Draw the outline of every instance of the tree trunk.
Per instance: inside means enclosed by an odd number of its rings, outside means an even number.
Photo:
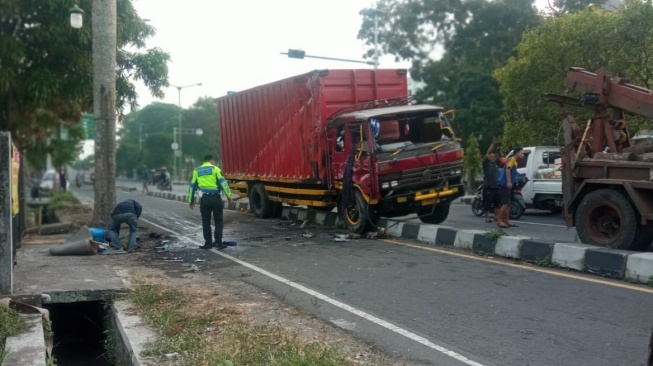
[[[115,186],[116,156],[116,40],[117,20],[116,0],[94,0],[92,8],[93,62],[93,104],[95,123],[95,191],[93,223],[101,227],[105,227],[116,201]]]
[[[629,147],[622,150],[624,152],[632,152],[636,154],[650,153],[653,152],[653,141],[645,141],[647,142],[642,142],[632,147]]]
[[[639,157],[634,152],[612,153],[606,153],[601,152],[593,154],[593,159],[602,160],[610,160],[631,161],[638,161]]]

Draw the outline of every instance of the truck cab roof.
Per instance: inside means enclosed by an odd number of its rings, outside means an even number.
[[[399,105],[401,106],[382,107],[378,108],[358,110],[342,113],[331,118],[328,122],[327,126],[330,127],[338,126],[342,124],[358,120],[368,120],[372,118],[388,118],[407,114],[435,112],[444,111],[445,109],[439,106],[425,105]]]

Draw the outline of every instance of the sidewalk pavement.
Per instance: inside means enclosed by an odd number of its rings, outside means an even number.
[[[427,244],[457,248],[475,253],[514,259],[535,263],[541,266],[561,268],[618,279],[626,279],[630,281],[653,285],[653,252],[637,252],[613,249],[575,243],[551,243],[529,237],[504,235],[494,235],[494,231],[472,230],[464,230],[442,225],[417,224],[382,218],[378,223],[378,227],[387,227],[389,236],[419,241]],[[300,208],[283,206],[282,216],[292,220],[307,220],[320,225],[335,227],[343,227],[337,212],[323,212]],[[187,202],[188,195],[165,192],[150,192],[150,196],[183,202]],[[251,212],[247,198],[241,198],[228,205],[225,199],[225,208],[232,210]],[[460,203],[464,202],[467,197],[463,197]]]

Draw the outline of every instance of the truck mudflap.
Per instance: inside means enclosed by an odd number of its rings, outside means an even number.
[[[430,206],[445,203],[449,203],[456,199],[464,195],[464,190],[462,185],[446,186],[439,190],[435,188],[425,189],[414,191],[410,191],[384,197],[380,199],[377,210],[383,214],[402,214],[408,212],[414,212],[425,206]]]

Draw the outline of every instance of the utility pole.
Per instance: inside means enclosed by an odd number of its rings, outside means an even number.
[[[202,86],[202,82],[183,86],[171,85],[169,86],[175,87],[178,91],[178,105],[179,109],[178,122],[178,130],[179,132],[178,141],[173,129],[174,140],[178,147],[179,154],[175,150],[174,161],[174,165],[175,173],[179,180],[183,180],[182,168],[183,164],[182,136],[181,132],[182,130],[182,114],[183,110],[181,104],[181,93],[182,89],[195,86]],[[177,155],[179,155],[179,170],[177,172]]]
[[[379,34],[378,25],[378,11],[375,11],[374,14],[374,70],[378,69],[379,61],[378,63],[379,58],[378,47],[378,32]]]
[[[116,160],[115,154],[116,148],[116,47],[117,17],[116,0],[93,0],[92,5],[92,36],[93,44],[92,48],[93,70],[93,109],[95,117],[95,191],[93,224],[105,227],[116,201],[115,184]]]

